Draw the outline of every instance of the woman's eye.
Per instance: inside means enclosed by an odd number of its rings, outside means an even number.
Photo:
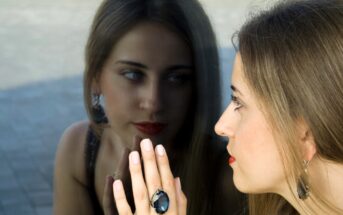
[[[167,81],[171,83],[180,85],[185,83],[191,80],[191,75],[187,74],[171,74],[167,76]]]
[[[236,96],[232,95],[231,96],[231,100],[235,106],[234,109],[235,111],[240,109],[242,107],[242,103],[240,101]]]
[[[134,70],[123,70],[123,72],[121,74],[126,78],[132,81],[139,81],[143,78],[144,74],[142,72]]]

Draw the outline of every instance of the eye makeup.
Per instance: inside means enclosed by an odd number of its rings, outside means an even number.
[[[243,105],[239,98],[236,96],[232,94],[231,96],[231,100],[235,106],[234,109],[235,111],[240,109]]]

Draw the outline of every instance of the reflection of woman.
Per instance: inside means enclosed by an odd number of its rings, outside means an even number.
[[[233,170],[234,185],[242,192],[249,193],[249,214],[263,215],[276,214],[343,214],[343,84],[343,2],[339,0],[307,0],[305,1],[283,1],[271,9],[256,16],[246,23],[238,33],[239,46],[232,76],[232,101],[217,123],[215,129],[218,134],[229,138],[227,149],[230,154],[229,163]],[[131,161],[134,156],[133,152],[130,156],[130,169],[132,173],[135,189],[135,197],[141,197],[146,183],[148,188],[151,180],[142,181],[140,167]],[[177,183],[173,186],[163,186],[164,190],[169,190],[168,194],[173,197],[176,206],[171,208],[170,214],[185,213],[184,205],[185,201]],[[166,162],[166,155],[160,156],[158,147],[156,148],[158,170],[162,183],[171,179]],[[125,201],[121,184],[118,179],[113,185],[116,203],[123,213],[130,212]],[[144,166],[148,165],[152,168],[146,152],[142,146]],[[136,205],[144,211],[144,200]]]
[[[233,100],[216,125],[216,133],[231,138],[227,148],[231,156],[230,160],[234,173],[233,177],[235,186],[242,192],[249,193],[250,214],[343,214],[343,83],[343,1],[312,0],[283,2],[270,10],[256,16],[244,25],[238,34],[239,46],[232,77]]]
[[[218,60],[214,36],[208,19],[201,7],[195,0],[104,0],[95,17],[86,49],[86,68],[84,78],[84,92],[86,108],[90,118],[90,122],[81,122],[74,124],[65,131],[57,152],[54,182],[55,189],[54,198],[54,214],[100,214],[104,212],[111,214],[115,212],[112,192],[104,188],[113,181],[108,175],[115,173],[115,177],[121,178],[126,188],[129,202],[133,206],[127,169],[122,170],[121,162],[127,159],[127,151],[134,149],[139,139],[150,138],[154,144],[163,144],[168,151],[173,174],[182,178],[182,187],[188,198],[188,210],[190,214],[211,214],[217,208],[215,196],[219,199],[224,199],[217,181],[219,175],[213,172],[215,163],[211,158],[220,156],[219,151],[209,144],[213,135],[209,133],[219,109],[219,85],[214,83],[219,83]],[[104,113],[101,106],[103,97]],[[195,154],[190,159],[188,154]],[[208,156],[209,150],[214,151]],[[236,208],[231,206],[232,211]]]

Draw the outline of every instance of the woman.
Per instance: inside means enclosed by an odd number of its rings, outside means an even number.
[[[238,34],[239,45],[232,76],[232,101],[215,126],[216,133],[230,139],[227,147],[230,157],[228,161],[233,170],[234,185],[242,192],[249,193],[249,214],[263,215],[276,214],[343,214],[343,87],[343,2],[339,0],[312,0],[310,1],[282,1],[272,8],[255,16],[242,27]],[[156,149],[158,169],[154,171],[161,173],[161,185],[175,203],[170,209],[169,214],[184,214],[186,201],[178,184],[163,185],[173,177],[168,171],[166,155],[158,156],[160,149]],[[140,176],[140,166],[131,161],[136,155],[130,153],[130,166],[136,198],[144,196],[144,180]],[[123,214],[131,214],[119,180],[113,184],[116,203]],[[148,214],[154,210],[146,211],[148,200],[136,204],[144,213],[136,214]],[[149,165],[153,169],[146,152],[142,150],[144,166]],[[146,179],[148,191],[152,180]]]
[[[343,214],[343,129],[342,125],[343,111],[343,2],[334,0],[312,0],[310,1],[283,1],[271,9],[256,16],[246,23],[238,33],[239,46],[232,76],[232,101],[215,126],[216,133],[229,138],[227,149],[231,156],[229,161],[234,173],[233,178],[235,186],[244,193],[249,193],[249,214]]]
[[[193,0],[105,0],[101,5],[94,19],[86,49],[86,67],[84,77],[84,100],[90,121],[75,123],[65,131],[58,148],[54,180],[54,214],[116,214],[112,192],[108,185],[113,183],[112,175],[124,182],[130,204],[134,207],[131,195],[131,187],[125,162],[129,151],[135,149],[140,139],[149,138],[156,144],[163,144],[169,152],[173,174],[181,177],[183,188],[188,197],[188,213],[193,214],[212,214],[220,203],[213,196],[223,200],[223,193],[216,184],[220,176],[212,171],[217,164],[212,158],[224,155],[209,144],[215,137],[209,131],[215,122],[220,104],[219,85],[213,85],[212,82],[219,83],[218,59],[214,35],[207,17],[198,2]],[[195,154],[191,159],[186,156],[189,154]],[[214,151],[209,155],[208,150]]]

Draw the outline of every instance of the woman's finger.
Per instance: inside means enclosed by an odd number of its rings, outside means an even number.
[[[150,199],[154,193],[159,189],[163,189],[162,188],[159,171],[157,166],[156,159],[152,142],[148,139],[145,139],[141,141],[141,151],[143,160],[145,181],[148,191],[148,195]]]
[[[124,189],[121,180],[115,180],[113,184],[114,197],[117,208],[119,215],[132,215],[132,212],[130,207],[127,201]]]
[[[134,151],[130,153],[129,158],[129,166],[131,175],[132,187],[135,205],[136,207],[136,214],[149,214],[150,209],[148,192],[145,183],[144,178],[142,174],[142,170],[139,153],[136,151]]]
[[[156,157],[160,176],[163,189],[168,195],[169,197],[169,207],[168,212],[175,213],[177,213],[177,202],[175,190],[175,183],[173,175],[170,169],[168,158],[165,150],[163,146],[161,145],[157,145],[155,149],[156,153]]]
[[[130,150],[136,151],[140,150],[140,142],[142,138],[141,138],[137,135],[136,134],[133,138],[132,146],[131,144],[130,149],[129,148],[125,148],[120,160],[116,171],[114,174],[114,180],[119,179],[123,182],[123,185],[126,196],[126,199],[130,206],[131,206],[131,210],[134,211],[135,209],[133,196],[132,187],[129,169],[129,162],[128,158],[129,156]],[[113,202],[112,205],[115,201],[111,201]]]
[[[123,180],[123,177],[124,179],[126,175],[127,177],[129,173],[128,170],[128,159],[127,159],[130,152],[128,148],[125,148],[123,153],[119,161],[118,167],[117,168],[113,175],[114,180],[119,179]]]
[[[140,143],[141,139],[139,136],[135,135],[133,139],[133,143],[131,149],[127,148],[125,148],[120,160],[116,171],[113,176],[115,180],[116,179],[120,179],[124,182],[127,178],[128,180],[130,176],[128,169],[129,165],[128,158],[130,151],[138,151],[140,147]]]
[[[187,200],[185,195],[182,190],[180,179],[178,176],[176,179],[175,177],[175,189],[177,202],[177,206],[178,210],[177,210],[179,215],[186,215],[187,207]]]
[[[113,194],[112,189],[112,185],[114,181],[114,180],[111,176],[107,176],[106,179],[104,191],[103,198],[103,204],[104,214],[107,215],[114,215],[115,213],[114,197]]]

